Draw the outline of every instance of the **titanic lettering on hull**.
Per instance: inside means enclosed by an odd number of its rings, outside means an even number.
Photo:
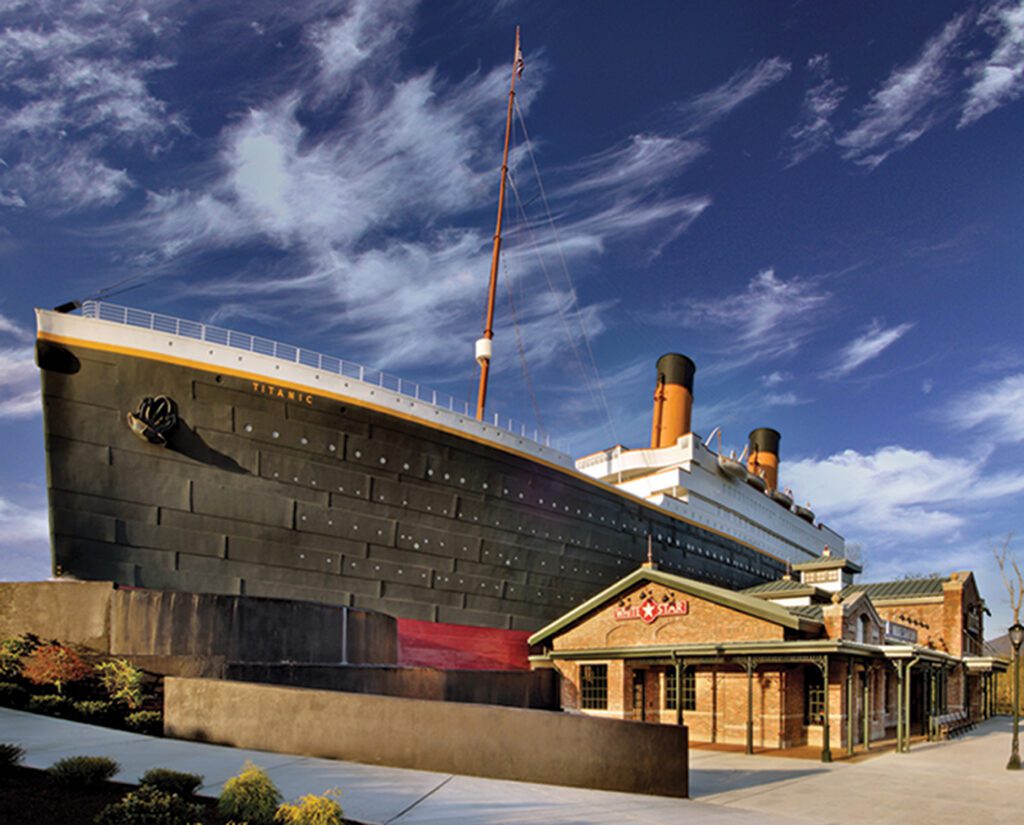
[[[253,391],[260,394],[267,395],[284,400],[304,403],[308,405],[313,405],[314,395],[303,392],[287,389],[264,383],[253,381],[252,386]]]
[[[657,602],[652,598],[648,598],[637,606],[628,606],[617,608],[614,615],[616,620],[626,620],[639,619],[646,624],[650,624],[662,616],[688,615],[688,602],[684,600],[667,602]]]

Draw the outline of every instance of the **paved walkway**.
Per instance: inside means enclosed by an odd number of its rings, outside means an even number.
[[[116,779],[133,782],[151,766],[201,773],[207,780],[200,793],[215,796],[226,779],[238,772],[247,758],[266,769],[287,799],[336,787],[342,790],[341,801],[347,817],[380,825],[526,825],[530,823],[565,825],[612,825],[619,822],[649,825],[781,825],[785,823],[899,823],[1017,825],[1024,820],[1024,773],[1004,770],[1010,747],[1010,721],[1004,718],[991,720],[958,741],[917,746],[910,755],[889,752],[860,762],[825,765],[811,760],[691,750],[691,800],[585,790],[373,766],[150,737],[0,708],[0,741],[17,743],[26,749],[26,765],[45,768],[64,755],[110,755],[123,767]]]

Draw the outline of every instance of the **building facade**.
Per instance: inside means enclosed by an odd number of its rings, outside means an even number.
[[[873,585],[853,584],[860,567],[846,559],[826,557],[794,568],[798,576],[735,592],[668,573],[648,563],[530,637],[533,667],[554,667],[561,676],[561,704],[566,711],[645,722],[687,725],[691,742],[743,745],[749,751],[817,745],[827,761],[833,753],[895,738],[900,749],[908,747],[911,736],[939,737],[948,729],[987,716],[993,703],[992,673],[1004,666],[998,660],[981,656],[984,606],[971,573]]]

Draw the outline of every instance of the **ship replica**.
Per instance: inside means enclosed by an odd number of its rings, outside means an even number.
[[[476,411],[446,395],[338,358],[201,323],[93,300],[37,312],[37,359],[41,371],[54,575],[159,589],[286,598],[377,609],[406,621],[532,632],[621,577],[652,554],[663,569],[736,590],[779,578],[790,564],[813,560],[827,547],[842,556],[844,540],[778,489],[779,433],[766,427],[752,431],[746,456],[728,458],[690,431],[695,365],[685,356],[670,353],[657,360],[651,447],[632,451],[620,445],[574,461],[541,437],[485,411],[509,136],[516,77],[523,67],[517,34],[485,330],[475,349],[482,374]]]

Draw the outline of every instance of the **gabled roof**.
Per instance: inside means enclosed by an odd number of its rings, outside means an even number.
[[[795,630],[814,630],[820,623],[820,619],[813,619],[794,613],[790,609],[738,591],[729,590],[673,574],[645,565],[637,569],[588,600],[533,634],[528,640],[529,645],[535,645],[565,629],[641,582],[649,581]]]
[[[797,572],[830,569],[845,569],[854,573],[862,573],[862,566],[850,559],[842,556],[829,556],[822,556],[813,560],[792,565],[792,569]]]
[[[873,603],[870,595],[863,591],[853,591],[843,598],[841,603],[846,611],[851,611],[858,609],[857,603],[863,601],[865,606],[868,608],[873,620],[883,628],[883,633],[887,621],[879,615]]]
[[[917,598],[935,596],[941,596],[943,592],[942,585],[949,578],[937,577],[930,577],[918,579],[906,579],[879,583],[853,584],[844,589],[841,594],[844,599],[852,596],[859,591],[866,594],[874,601],[905,598]]]
[[[744,589],[742,593],[766,600],[795,597],[807,596],[824,601],[829,601],[831,593],[811,584],[785,579],[780,579]]]

